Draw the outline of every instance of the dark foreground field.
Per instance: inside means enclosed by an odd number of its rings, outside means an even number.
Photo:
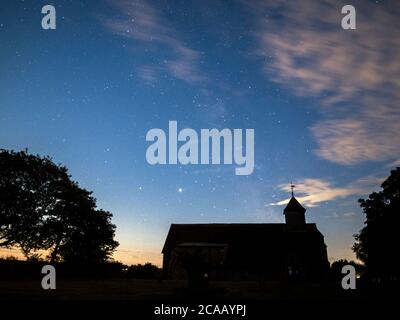
[[[71,300],[135,300],[176,301],[190,299],[219,299],[236,301],[245,300],[252,301],[297,299],[314,300],[362,300],[379,296],[379,292],[364,289],[344,290],[334,283],[326,283],[322,284],[308,283],[264,282],[213,282],[208,289],[198,291],[186,289],[186,281],[124,279],[61,279],[57,281],[57,288],[53,290],[42,290],[40,280],[0,280],[0,300],[7,300]]]

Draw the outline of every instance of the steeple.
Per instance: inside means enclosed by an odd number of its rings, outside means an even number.
[[[300,230],[303,229],[306,223],[305,218],[305,214],[306,210],[298,201],[294,196],[293,188],[296,186],[291,183],[290,188],[291,186],[291,194],[292,196],[284,210],[285,219],[287,227],[290,229]]]

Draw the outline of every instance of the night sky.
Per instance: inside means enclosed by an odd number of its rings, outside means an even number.
[[[94,193],[99,207],[113,212],[120,246],[115,254],[116,259],[126,263],[161,262],[161,249],[171,223],[269,223],[284,222],[283,210],[285,201],[290,197],[290,181],[296,185],[295,195],[307,209],[307,222],[315,222],[325,237],[329,259],[355,258],[351,250],[353,235],[362,228],[364,217],[356,200],[377,189],[392,167],[400,164],[400,107],[400,5],[398,1],[351,1],[357,11],[357,30],[341,29],[341,9],[348,1],[107,1],[21,1],[5,0],[0,5],[0,148],[19,150],[27,148],[31,153],[49,156],[68,167],[73,180]],[[235,176],[234,165],[149,165],[146,160],[146,132],[155,127],[167,131],[170,120],[177,120],[178,128],[255,129],[255,170],[250,176]],[[57,30],[43,30],[41,8],[47,4],[56,6]]]

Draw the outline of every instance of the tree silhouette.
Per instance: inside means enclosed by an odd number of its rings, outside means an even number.
[[[92,197],[90,192],[82,188],[75,182],[71,180],[66,167],[54,164],[50,158],[30,155],[25,151],[15,152],[0,149],[0,246],[6,247],[19,246],[27,257],[33,251],[41,249],[49,250],[50,261],[81,262],[94,263],[106,261],[118,245],[114,238],[116,226],[111,223],[112,214],[106,211],[96,209],[96,200]]]
[[[379,277],[383,279],[389,279],[394,277],[398,279],[400,267],[399,261],[396,256],[400,246],[398,232],[400,217],[400,166],[394,170],[392,170],[390,175],[381,185],[382,191],[370,194],[368,199],[360,199],[359,202],[362,209],[366,216],[365,226],[355,237],[356,241],[353,247],[353,249],[359,259],[365,263],[369,275],[375,277]]]

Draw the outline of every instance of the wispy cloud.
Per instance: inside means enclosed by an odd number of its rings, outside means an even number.
[[[257,20],[257,30],[255,34],[258,44],[258,54],[264,58],[264,73],[272,80],[291,89],[296,95],[318,98],[324,120],[312,126],[311,130],[319,145],[317,153],[320,157],[339,164],[355,164],[363,161],[378,160],[392,161],[400,157],[400,140],[396,137],[400,129],[400,109],[398,105],[400,97],[400,37],[399,3],[391,2],[389,8],[369,2],[361,1],[354,2],[357,12],[357,30],[346,31],[341,29],[340,22],[342,17],[340,10],[346,2],[329,0],[319,1],[302,1],[295,4],[278,0],[273,2],[258,2],[250,7]]]
[[[343,216],[348,218],[353,217],[357,215],[355,212],[345,212],[343,215]]]
[[[393,162],[388,164],[388,167],[391,168],[400,167],[400,159],[394,161]]]
[[[351,183],[343,187],[336,186],[328,180],[324,179],[305,178],[296,183],[296,198],[303,204],[308,207],[314,207],[322,203],[335,200],[339,198],[345,198],[349,196],[366,194],[370,192],[375,188],[380,185],[383,180],[384,179],[376,176],[367,176]],[[277,202],[266,204],[266,206],[286,205],[289,202],[290,198],[285,199]],[[289,184],[282,184],[277,186],[281,191],[290,192],[291,190]]]
[[[368,102],[365,98],[364,109],[356,116],[349,116],[343,119],[335,119],[322,121],[314,125],[311,129],[319,144],[318,154],[325,159],[342,164],[355,164],[367,160],[391,160],[400,157],[400,140],[398,137],[400,130],[400,109],[396,105],[398,98],[392,98],[397,99],[386,105],[382,105],[383,102],[376,100],[374,105],[371,98]]]
[[[146,65],[139,67],[137,72],[140,78],[145,81],[148,82],[154,82],[157,80],[158,72],[158,68],[155,67],[150,65]]]
[[[178,79],[191,83],[198,82],[205,79],[198,67],[201,53],[189,47],[178,37],[178,33],[166,20],[160,10],[146,1],[136,1],[121,0],[109,2],[111,6],[118,10],[118,18],[103,18],[102,22],[107,29],[118,35],[134,42],[138,42],[142,44],[146,50],[159,50],[165,58],[154,64],[145,66],[139,70],[138,75],[147,81],[152,81],[163,71]]]

